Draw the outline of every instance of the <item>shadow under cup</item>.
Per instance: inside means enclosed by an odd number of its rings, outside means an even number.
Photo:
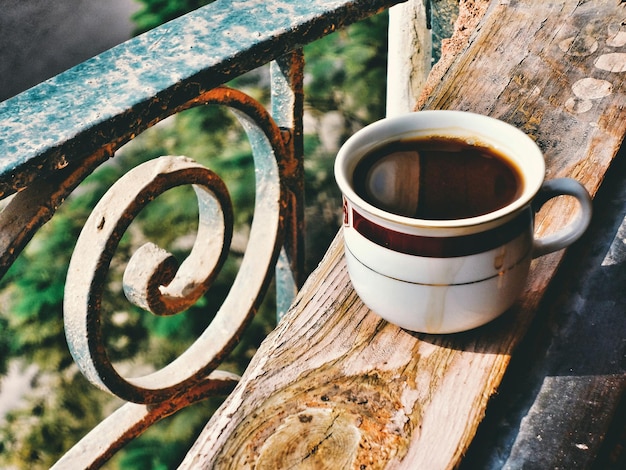
[[[544,157],[534,142],[521,131],[499,120],[476,114],[454,111],[422,111],[379,121],[357,132],[340,148],[335,165],[335,176],[344,198],[344,235],[346,259],[352,284],[364,303],[383,318],[403,328],[425,333],[451,333],[475,328],[492,320],[508,309],[522,292],[538,242],[533,236],[534,214],[531,203],[542,189],[545,171]],[[584,188],[568,179],[565,190],[558,183],[545,198],[572,193],[566,187],[575,186],[575,195],[583,207],[583,220],[565,230],[568,234],[539,254],[561,248],[580,236],[590,220],[590,202]]]

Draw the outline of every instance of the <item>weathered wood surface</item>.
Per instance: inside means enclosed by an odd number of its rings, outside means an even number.
[[[560,252],[534,261],[529,281],[521,300],[505,315],[483,328],[457,335],[435,336],[412,334],[385,322],[364,307],[350,286],[344,260],[340,233],[277,329],[263,343],[239,385],[209,423],[183,463],[182,468],[414,468],[434,469],[458,467],[470,446],[493,394],[497,391],[513,357],[523,364],[523,358],[514,355],[540,311],[546,291],[564,255]],[[549,177],[572,176],[584,183],[592,195],[596,193],[623,140],[626,129],[626,97],[623,74],[626,69],[626,30],[622,25],[626,11],[616,0],[538,2],[530,1],[492,2],[475,32],[424,101],[424,107],[470,110],[494,116],[516,125],[534,138],[545,152]],[[536,220],[539,234],[547,233],[564,223],[576,209],[565,199],[543,210]],[[623,373],[614,375],[623,386]]]
[[[403,114],[410,111],[419,96],[432,67],[433,47],[431,33],[428,27],[427,9],[424,0],[407,0],[406,2],[396,5],[389,9],[388,49],[387,68],[386,113],[389,117],[398,114]]]

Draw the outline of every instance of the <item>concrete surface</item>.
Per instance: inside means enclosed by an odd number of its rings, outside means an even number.
[[[133,27],[129,16],[141,6],[134,0],[0,0],[0,102],[85,60],[130,38]]]

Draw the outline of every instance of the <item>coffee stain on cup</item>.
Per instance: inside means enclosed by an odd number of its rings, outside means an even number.
[[[444,315],[448,292],[455,282],[456,276],[465,262],[465,258],[459,257],[454,262],[450,259],[445,272],[441,273],[443,278],[446,282],[435,285],[429,290],[429,294],[427,302],[425,323],[426,331],[440,331],[444,321]]]
[[[504,246],[502,247],[501,247],[494,260],[494,269],[499,271],[503,268],[507,252],[506,247]]]
[[[443,323],[444,317],[446,297],[450,286],[436,286],[429,290],[428,302],[426,310],[426,316],[425,321],[426,331],[439,331]]]

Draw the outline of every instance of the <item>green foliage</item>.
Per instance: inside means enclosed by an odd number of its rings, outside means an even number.
[[[78,232],[69,227],[71,220],[61,216],[55,224],[59,230],[52,230],[50,226],[44,226],[37,238],[14,264],[5,278],[4,283],[10,283],[10,289],[6,292],[7,300],[3,307],[11,306],[11,316],[6,311],[4,318],[13,333],[16,349],[15,353],[27,358],[29,362],[38,363],[43,370],[56,370],[71,363],[69,355],[58,348],[58,338],[63,336],[62,308],[64,280],[67,270],[68,256],[72,249]]]
[[[135,25],[135,34],[142,33],[191,11],[213,2],[214,0],[138,0],[138,2],[143,4],[141,9],[131,17]]]
[[[385,110],[385,96],[387,45],[387,12],[356,23],[348,28],[334,33],[310,44],[305,47],[305,56],[307,60],[307,74],[313,76],[307,86],[305,96],[313,111],[319,113],[339,110],[347,121],[345,138],[356,129],[384,116]]]
[[[172,457],[177,457],[179,452],[179,446],[177,442],[173,442],[159,436],[155,438],[151,438],[144,437],[140,440],[136,440],[130,443],[120,459],[118,464],[119,468],[126,468],[138,470],[166,470],[175,467],[177,459]]]
[[[15,349],[12,339],[7,319],[0,316],[0,376],[1,376],[7,373],[8,359],[14,354],[13,350]]]
[[[54,462],[82,436],[88,432],[100,422],[106,396],[96,389],[80,374],[67,371],[66,373],[40,374],[37,380],[35,392],[29,397],[29,406],[11,411],[5,418],[6,422],[0,428],[0,463],[1,467],[27,468],[36,470],[49,468]]]

